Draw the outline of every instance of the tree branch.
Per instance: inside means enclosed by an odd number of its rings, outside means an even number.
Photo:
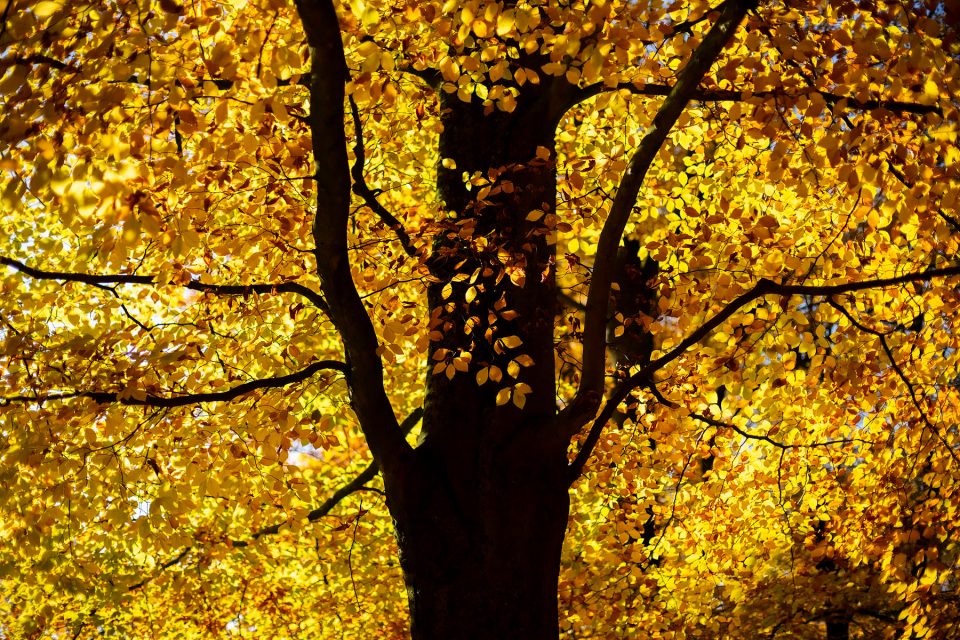
[[[955,232],[960,233],[960,220],[954,216],[950,215],[943,211],[942,207],[938,207],[937,212],[940,217],[952,227]],[[888,162],[888,167],[892,175],[905,186],[911,190],[914,186],[913,181],[908,180],[904,173]]]
[[[758,434],[747,431],[731,423],[718,420],[706,415],[697,413],[691,413],[690,417],[711,426],[732,431],[746,439],[763,441],[781,450],[798,449],[821,448],[844,444],[859,443],[873,445],[878,443],[860,438],[842,438],[809,443],[801,443],[791,444],[778,441],[765,434]]]
[[[911,400],[925,426],[940,440],[954,461],[960,464],[960,458],[951,445],[930,420],[920,403],[914,383],[908,378],[896,359],[887,341],[886,335],[867,326],[857,321],[846,308],[834,300],[828,298],[828,304],[845,316],[854,327],[861,331],[877,338],[894,371],[907,388]]]
[[[379,473],[379,467],[374,459],[359,475],[338,489],[325,501],[319,506],[307,514],[306,518],[307,522],[314,522],[327,515],[346,497],[360,490]],[[231,541],[232,546],[239,548],[246,547],[263,536],[278,534],[282,527],[281,523],[260,529],[252,534],[249,541]],[[418,408],[409,414],[400,425],[401,430],[404,435],[408,434],[423,416],[423,408]]]
[[[680,73],[655,117],[651,128],[644,137],[621,181],[599,239],[593,273],[587,299],[583,343],[583,369],[581,382],[575,397],[562,418],[563,427],[571,437],[594,413],[599,404],[604,382],[606,345],[605,330],[611,286],[618,245],[635,203],[646,174],[673,126],[697,90],[697,86],[734,33],[749,9],[756,5],[756,0],[732,0],[724,5],[716,22]]]
[[[342,362],[331,360],[317,361],[296,372],[280,376],[254,380],[237,385],[224,391],[189,394],[178,396],[160,396],[152,394],[139,394],[135,392],[131,395],[115,392],[79,391],[38,395],[24,395],[0,398],[0,407],[16,403],[39,403],[80,398],[89,398],[100,404],[116,403],[124,405],[163,407],[177,407],[194,405],[199,403],[229,401],[257,390],[282,387],[303,381],[322,370],[335,370],[345,374],[349,372],[348,366]]]
[[[379,354],[379,344],[371,321],[353,282],[348,252],[347,229],[350,214],[351,184],[344,119],[345,82],[349,79],[337,14],[332,0],[296,0],[296,6],[304,27],[311,54],[309,123],[316,169],[317,209],[313,227],[317,265],[330,317],[340,333],[353,374],[350,380],[351,402],[374,459],[388,478],[412,450],[404,437],[384,388],[383,367]]]
[[[185,548],[178,554],[169,560],[164,562],[159,565],[158,570],[156,574],[132,585],[127,587],[128,592],[137,590],[147,585],[157,577],[163,571],[181,562],[192,549],[192,545]]]
[[[412,257],[416,257],[417,253],[402,223],[377,200],[377,194],[366,183],[364,174],[365,154],[362,125],[358,108],[354,99],[350,95],[349,102],[354,125],[355,145],[354,144],[355,161],[351,170],[353,181],[352,192],[361,197],[370,209],[391,229],[395,232],[405,252]]]
[[[158,281],[156,277],[151,275],[121,274],[91,274],[71,272],[49,271],[35,268],[15,259],[0,255],[0,264],[8,266],[34,279],[81,283],[96,286],[123,284],[159,285],[167,284]],[[301,284],[294,282],[284,282],[273,284],[230,285],[202,283],[198,280],[193,280],[185,284],[168,283],[201,292],[227,296],[241,296],[255,294],[295,293],[304,297],[324,312],[328,312],[327,304],[320,294]]]
[[[374,460],[355,478],[337,490],[325,501],[318,507],[310,512],[306,518],[308,522],[314,522],[327,515],[345,498],[353,493],[362,489],[364,485],[375,477],[380,470]],[[188,546],[175,556],[159,565],[158,570],[154,575],[126,588],[128,592],[137,590],[145,586],[155,579],[163,571],[181,562],[194,547]],[[248,547],[253,542],[264,536],[277,534],[281,529],[282,525],[279,524],[263,528],[252,534],[250,541],[243,541],[233,540],[228,543],[234,548],[241,548]],[[418,408],[409,414],[400,426],[405,436],[418,423],[423,414],[423,408]]]
[[[36,53],[28,55],[17,56],[5,61],[0,61],[0,68],[4,68],[15,65],[28,66],[46,64],[55,69],[69,71],[73,73],[80,73],[81,69],[73,65],[43,54]]]
[[[939,278],[960,276],[960,265],[955,266],[910,273],[894,277],[831,285],[801,285],[779,284],[762,277],[754,287],[736,298],[720,311],[695,330],[670,351],[654,360],[641,371],[628,378],[627,382],[633,380],[636,387],[654,373],[680,356],[689,348],[704,338],[741,308],[753,301],[768,295],[795,296],[793,295],[827,297],[871,289],[883,288],[915,282],[924,282]]]
[[[753,98],[768,99],[795,99],[811,93],[819,93],[828,105],[835,106],[843,101],[849,110],[864,111],[882,109],[898,113],[906,113],[919,115],[932,114],[942,115],[942,111],[938,105],[927,105],[891,99],[880,99],[862,100],[852,97],[814,89],[794,93],[781,89],[759,91],[712,89],[702,89],[698,88],[691,93],[690,100],[701,102],[736,102],[747,101]],[[575,104],[604,92],[624,90],[638,96],[668,96],[672,88],[668,85],[656,83],[643,84],[623,83],[610,87],[602,83],[597,83],[580,89],[575,98]]]
[[[763,277],[752,288],[739,296],[693,331],[672,349],[627,378],[614,388],[599,414],[592,423],[589,433],[574,460],[569,466],[571,483],[577,479],[595,447],[606,424],[618,406],[632,390],[639,387],[652,385],[655,373],[684,354],[688,349],[701,341],[739,310],[754,301],[769,295],[791,296],[795,295],[827,297],[876,288],[882,288],[914,282],[924,282],[939,278],[960,276],[960,265],[950,267],[910,273],[895,277],[832,285],[795,285],[779,284]],[[950,449],[951,456],[956,458],[957,454]]]

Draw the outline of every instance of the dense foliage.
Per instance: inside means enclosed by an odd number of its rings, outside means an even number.
[[[406,637],[410,616],[389,505],[406,541],[421,535],[402,516],[412,498],[405,465],[434,423],[452,494],[469,495],[472,446],[448,435],[480,413],[516,435],[532,420],[569,450],[570,511],[558,574],[560,635],[572,638],[947,638],[960,636],[960,430],[960,151],[960,28],[956,3],[875,1],[665,2],[659,0],[393,1],[263,0],[6,0],[0,35],[0,638]],[[438,547],[441,563],[454,567],[464,559]]]

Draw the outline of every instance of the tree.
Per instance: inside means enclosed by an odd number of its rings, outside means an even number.
[[[887,634],[948,637],[956,620],[958,448],[958,104],[960,46],[955,5],[929,2],[480,2],[197,1],[9,2],[0,29],[3,199],[3,397],[0,417],[2,634],[26,637],[163,636],[402,636],[407,626],[396,585],[406,583],[410,632],[419,638],[737,637],[749,634],[846,637],[865,619]],[[759,590],[778,595],[763,608]]]

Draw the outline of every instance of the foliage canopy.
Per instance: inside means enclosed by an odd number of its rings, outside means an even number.
[[[381,0],[328,1],[6,0],[0,26],[0,483],[0,637],[404,637],[410,624],[389,503],[405,544],[421,530],[405,527],[407,460],[433,438],[453,494],[471,496],[473,454],[488,445],[449,434],[482,414],[485,433],[550,428],[570,464],[557,486],[571,495],[557,589],[561,636],[575,638],[815,638],[847,632],[862,637],[957,637],[960,505],[960,248],[958,120],[960,28],[956,3],[857,0],[760,2]],[[509,487],[540,486],[498,461]]]

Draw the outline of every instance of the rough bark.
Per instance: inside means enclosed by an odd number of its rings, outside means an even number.
[[[440,168],[439,186],[444,205],[453,216],[433,247],[430,268],[437,279],[428,292],[433,325],[442,337],[430,345],[431,364],[461,353],[471,353],[471,369],[449,378],[442,373],[428,373],[422,444],[415,449],[413,468],[390,498],[408,587],[413,638],[557,638],[557,585],[561,549],[568,515],[565,440],[554,427],[556,401],[552,328],[557,310],[553,267],[554,247],[548,220],[556,201],[552,114],[561,97],[546,85],[523,101],[513,113],[484,114],[481,106],[450,99],[445,102],[444,129],[440,143],[441,156],[455,161],[456,169]],[[489,174],[490,168],[498,172],[493,187],[509,182],[517,186],[477,200],[477,189],[465,189],[462,172]],[[514,382],[530,385],[522,411],[512,403],[496,406],[497,389]],[[502,381],[478,386],[475,371],[492,364],[505,373]],[[508,362],[521,353],[532,359],[515,380],[507,378]],[[497,340],[518,335],[523,345],[509,349]],[[476,298],[468,303],[464,292],[471,286],[477,289]],[[489,317],[500,301],[506,317]],[[531,211],[544,211],[537,220],[527,220]]]
[[[345,237],[351,187],[343,123],[345,62],[334,8],[330,0],[296,0],[311,47],[310,120],[317,171],[316,259],[329,314],[342,337],[350,371],[351,400],[375,459],[383,471],[388,503],[395,525],[410,603],[412,635],[418,639],[552,639],[558,636],[557,581],[569,506],[567,490],[571,476],[566,450],[569,439],[596,411],[603,388],[605,343],[603,333],[612,274],[609,266],[647,168],[692,92],[754,0],[731,0],[667,98],[618,192],[603,233],[588,304],[585,378],[569,416],[558,423],[553,334],[557,310],[555,281],[556,167],[554,132],[558,119],[578,98],[578,89],[559,77],[523,86],[512,113],[488,109],[443,93],[438,188],[445,209],[428,264],[435,281],[427,288],[432,333],[421,442],[414,450],[406,445],[385,393],[375,334],[352,281]],[[486,385],[478,385],[476,373],[499,371]],[[498,390],[514,388],[512,401],[498,403]],[[464,176],[484,178],[488,184],[465,185]],[[519,60],[533,69],[546,60]]]
[[[826,623],[827,640],[848,640],[850,636],[850,620],[847,618],[842,618],[838,619],[830,620]]]

